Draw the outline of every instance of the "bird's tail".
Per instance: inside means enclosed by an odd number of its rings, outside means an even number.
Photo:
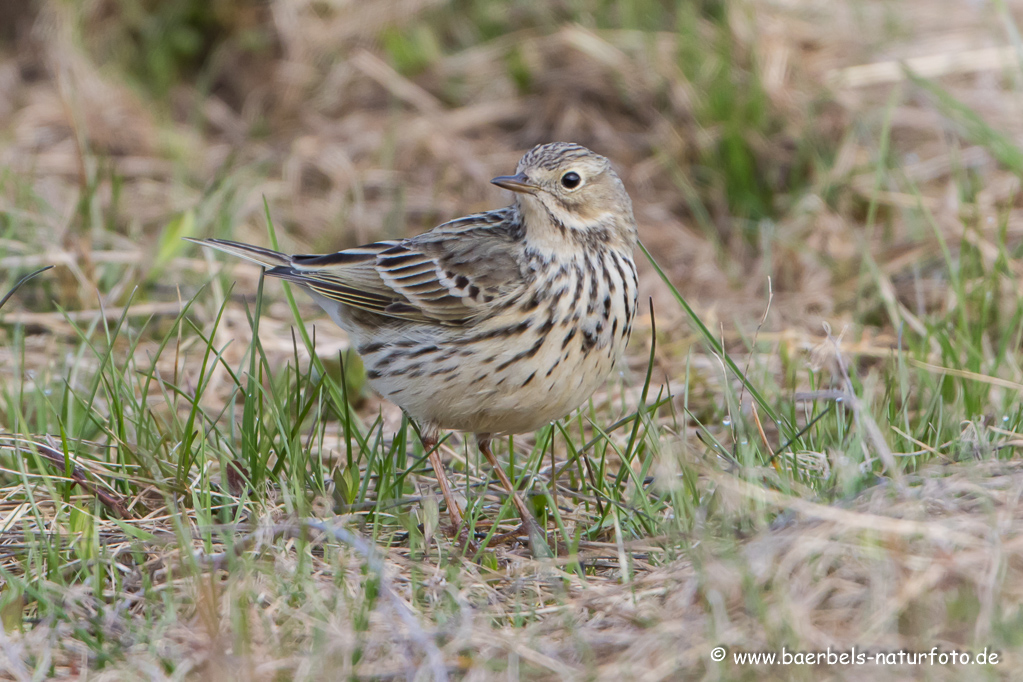
[[[188,241],[224,252],[247,260],[263,266],[267,268],[292,266],[293,261],[291,256],[275,251],[251,245],[228,240],[216,239],[202,239],[184,238]]]

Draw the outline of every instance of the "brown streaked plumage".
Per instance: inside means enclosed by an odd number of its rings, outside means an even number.
[[[531,431],[566,415],[590,397],[619,360],[629,337],[636,310],[637,278],[632,254],[637,236],[631,200],[607,159],[573,143],[553,143],[534,147],[521,159],[515,175],[497,177],[492,182],[516,193],[512,206],[451,221],[413,238],[380,242],[327,255],[289,255],[227,240],[192,240],[263,265],[267,274],[302,285],[349,335],[365,363],[370,384],[420,424],[426,449],[432,450],[440,428],[471,432],[509,490],[527,525],[531,518],[488,446],[492,435]],[[453,521],[461,521],[436,452],[431,457]]]

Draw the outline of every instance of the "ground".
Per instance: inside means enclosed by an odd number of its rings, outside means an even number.
[[[121,2],[11,2],[0,30],[0,295],[37,268],[54,265],[16,290],[0,310],[0,663],[3,679],[725,679],[1013,679],[1023,657],[1023,469],[1020,465],[1023,311],[1021,3],[917,0],[502,3],[479,0]],[[370,391],[346,337],[308,300],[247,266],[204,253],[180,238],[217,236],[312,253],[414,234],[450,218],[503,205],[508,194],[489,184],[534,144],[561,139],[586,144],[614,161],[637,207],[642,310],[624,368],[579,411],[556,426],[500,443],[497,451],[549,532],[555,559],[531,559],[510,504],[470,441],[451,433],[441,451],[484,550],[466,551],[452,534],[412,424]],[[855,665],[828,656],[869,655]]]

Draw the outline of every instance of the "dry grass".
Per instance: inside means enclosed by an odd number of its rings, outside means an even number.
[[[650,564],[645,559],[664,553],[656,541],[627,545],[634,574],[624,585],[615,569],[580,580],[576,575],[518,558],[495,572],[466,561],[445,567],[412,556],[403,548],[384,549],[386,586],[399,597],[394,604],[384,600],[359,628],[360,597],[368,580],[354,551],[330,551],[314,539],[309,549],[315,584],[296,601],[288,585],[298,559],[275,539],[298,531],[285,526],[257,531],[239,576],[182,577],[164,584],[177,595],[179,612],[161,616],[160,637],[142,646],[124,641],[126,656],[99,674],[98,679],[126,679],[141,672],[162,677],[161,667],[172,661],[180,676],[189,671],[204,678],[273,679],[282,669],[303,680],[348,676],[353,652],[362,652],[358,677],[402,677],[417,668],[428,675],[433,640],[450,673],[487,677],[506,667],[527,679],[665,679],[712,674],[707,652],[717,644],[739,651],[779,651],[783,642],[797,641],[801,651],[849,650],[892,651],[967,650],[995,635],[988,629],[996,612],[1003,623],[1018,623],[1023,549],[1019,534],[1023,472],[1016,461],[981,464],[936,466],[910,477],[904,486],[880,486],[842,506],[823,506],[780,495],[766,495],[716,475],[723,504],[737,513],[755,500],[769,510],[791,509],[770,524],[756,525],[740,535],[692,547],[687,557]],[[43,623],[3,643],[8,661],[53,656],[56,677],[74,677],[89,658],[89,647],[77,640],[71,622]],[[63,594],[63,606],[114,641],[147,624],[126,602],[97,607],[94,596],[79,588]],[[910,666],[868,666],[831,672],[844,679],[904,679],[921,673]],[[817,678],[821,668],[798,669],[760,665],[734,669],[737,679],[756,674],[770,679]],[[400,616],[410,600],[422,604],[419,619],[445,614],[437,628],[419,632]],[[617,549],[591,542],[583,554],[591,566],[617,567]],[[964,668],[936,667],[922,673],[928,679],[960,679]],[[1004,650],[1000,671],[1017,670],[1016,656]],[[716,522],[728,524],[732,512]]]
[[[1013,454],[1020,443],[1021,208],[1020,62],[1012,39],[1022,7],[957,2],[739,2],[717,17],[713,2],[690,18],[654,2],[512,7],[405,0],[363,3],[213,3],[224,39],[160,89],[123,55],[131,2],[19,4],[0,51],[0,287],[47,263],[61,266],[21,290],[0,312],[1,431],[47,445],[59,466],[67,445],[75,465],[61,471],[26,449],[0,452],[0,669],[8,679],[291,679],[463,677],[467,679],[956,679],[966,675],[1010,679],[1020,663],[1023,474]],[[347,432],[332,406],[295,421],[293,439],[258,431],[269,465],[308,458],[238,488],[227,471],[248,400],[241,391],[253,342],[251,312],[258,274],[240,266],[199,291],[222,266],[196,255],[177,238],[189,234],[266,241],[264,200],[286,250],[327,250],[414,232],[505,199],[488,178],[511,169],[524,148],[549,139],[574,139],[615,159],[635,201],[643,241],[666,271],[669,286],[645,263],[641,295],[655,301],[657,332],[649,400],[641,399],[654,320],[641,318],[626,374],[600,393],[544,454],[545,434],[515,439],[517,460],[535,497],[561,524],[558,560],[536,563],[514,538],[479,556],[463,556],[440,531],[432,478],[415,468],[399,412],[353,385],[362,431],[357,467],[345,469]],[[348,340],[304,302],[300,312],[316,324],[317,359],[294,337],[292,313],[276,285],[263,299],[259,352],[273,372],[257,375],[261,425],[305,403],[331,406],[329,390],[314,387],[309,362],[333,363]],[[998,649],[1002,662],[990,667],[748,666],[710,662],[715,644],[736,651]],[[455,436],[443,451],[482,519],[496,519],[506,500],[490,492],[474,454]],[[641,413],[588,451],[615,486],[583,469],[575,451],[618,418]],[[393,448],[410,475],[387,493],[398,473],[376,462]],[[373,474],[361,497],[342,501],[344,486]],[[694,327],[674,293],[679,291],[711,334]],[[727,371],[712,339],[719,339],[741,372]],[[664,383],[674,397],[660,409],[647,409]],[[175,472],[176,456],[192,447],[198,459]],[[217,367],[199,369],[210,346],[221,352]],[[150,384],[149,403],[123,406]],[[81,401],[55,405],[65,387]]]

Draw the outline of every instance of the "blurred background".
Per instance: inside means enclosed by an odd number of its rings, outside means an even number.
[[[992,163],[998,153],[941,116],[941,98],[908,81],[900,60],[911,59],[922,76],[945,78],[943,87],[1000,131],[1020,133],[1014,19],[1018,3],[755,0],[679,2],[661,0],[533,2],[390,0],[368,3],[333,0],[88,0],[81,2],[7,0],[0,35],[0,251],[10,281],[35,260],[64,263],[58,289],[31,301],[41,311],[53,297],[64,306],[94,308],[97,286],[106,305],[120,304],[140,277],[155,297],[177,296],[154,275],[186,249],[178,235],[222,236],[260,242],[265,238],[264,198],[289,251],[326,251],[422,231],[442,221],[509,201],[488,179],[511,170],[522,152],[537,143],[560,139],[580,142],[614,159],[633,195],[642,236],[683,292],[704,314],[760,318],[770,275],[775,293],[773,324],[817,331],[823,318],[867,322],[883,313],[886,298],[860,280],[863,250],[871,250],[899,300],[919,314],[934,304],[921,268],[938,255],[899,213],[921,199],[955,219],[962,201],[991,214],[1013,201],[1018,181]],[[896,166],[912,191],[877,173]],[[867,217],[885,229],[863,231]]]
[[[214,515],[192,496],[199,483],[214,489],[236,440],[263,459],[264,471],[249,467],[258,508],[280,519],[315,491],[324,499],[372,478],[402,420],[398,409],[367,398],[355,408],[383,435],[353,463],[351,438],[314,384],[278,284],[268,285],[259,326],[264,395],[251,391],[249,299],[259,284],[257,267],[221,263],[180,237],[223,237],[268,245],[267,214],[285,251],[322,252],[420,232],[451,218],[508,204],[510,196],[489,183],[537,142],[581,142],[614,161],[633,198],[642,240],[666,272],[664,280],[638,251],[642,290],[657,306],[657,345],[649,313],[639,317],[626,371],[566,425],[582,450],[594,427],[633,413],[637,430],[614,431],[622,461],[605,445],[599,461],[620,468],[570,493],[613,495],[617,507],[579,502],[568,519],[587,573],[570,586],[524,565],[505,545],[487,554],[486,565],[419,554],[441,547],[426,531],[431,479],[415,474],[384,494],[417,494],[402,510],[380,515],[378,489],[363,484],[358,501],[381,548],[430,628],[442,633],[451,670],[517,671],[524,642],[544,656],[528,659],[551,678],[622,678],[649,667],[668,680],[687,664],[719,680],[706,655],[712,644],[746,647],[997,647],[1019,667],[1023,594],[1023,470],[1016,452],[1023,440],[1023,364],[1017,359],[1023,332],[1023,68],[1023,0],[451,0],[2,0],[0,23],[0,295],[38,266],[59,266],[23,287],[0,313],[0,428],[38,440],[63,433],[82,466],[133,506],[131,523],[152,530],[143,543],[67,479],[50,489],[51,464],[35,460],[38,475],[8,473],[28,458],[4,454],[1,621],[34,630],[36,651],[61,641],[66,671],[150,648],[168,672],[182,659],[223,680],[239,670],[221,636],[248,606],[281,634],[261,679],[282,679],[308,648],[299,631],[383,677],[400,677],[402,651],[387,620],[361,621],[330,600],[363,579],[355,562],[297,568],[290,536],[231,575],[222,594],[212,580],[148,582],[152,567],[177,551],[168,509],[180,501],[198,549]],[[107,581],[99,574],[100,530],[86,550],[53,551],[48,534],[102,527]],[[316,351],[333,360],[348,343],[336,326],[317,324]],[[652,356],[650,400],[668,382],[674,392],[656,414],[638,407]],[[532,486],[546,485],[543,443],[523,435],[516,448],[534,446]],[[306,419],[324,430],[318,448],[299,447]],[[471,469],[456,445],[446,454],[467,482]],[[263,424],[248,441],[236,426],[241,418]],[[955,679],[960,669],[927,669],[928,679]],[[130,322],[112,333],[98,323],[124,314]],[[734,667],[724,679],[751,679],[751,669]],[[848,667],[840,679],[880,679]],[[124,593],[125,610],[102,610]],[[306,449],[327,464],[307,467]],[[361,647],[364,626],[378,648]]]
[[[35,310],[46,310],[52,297],[68,308],[94,308],[96,287],[107,305],[122,303],[134,279],[148,282],[147,296],[166,297],[174,287],[150,275],[187,249],[175,237],[187,234],[265,240],[264,197],[288,250],[323,251],[419,232],[453,217],[509,202],[488,180],[510,171],[526,148],[545,141],[571,139],[613,159],[633,195],[643,239],[694,303],[740,314],[763,310],[767,275],[773,275],[779,313],[819,328],[819,319],[853,303],[839,288],[855,253],[870,178],[856,182],[877,160],[880,113],[872,107],[886,100],[867,84],[835,81],[841,67],[920,52],[984,47],[1002,39],[989,28],[996,12],[985,3],[921,2],[913,13],[884,2],[671,2],[660,0],[565,2],[270,0],[89,0],[78,2],[7,0],[0,35],[0,205],[3,223],[0,251],[12,279],[38,255],[66,265],[57,289],[31,300]],[[932,138],[936,154],[948,140],[932,115],[901,111],[898,134]],[[941,35],[926,25],[929,17],[956,28],[956,36]]]

